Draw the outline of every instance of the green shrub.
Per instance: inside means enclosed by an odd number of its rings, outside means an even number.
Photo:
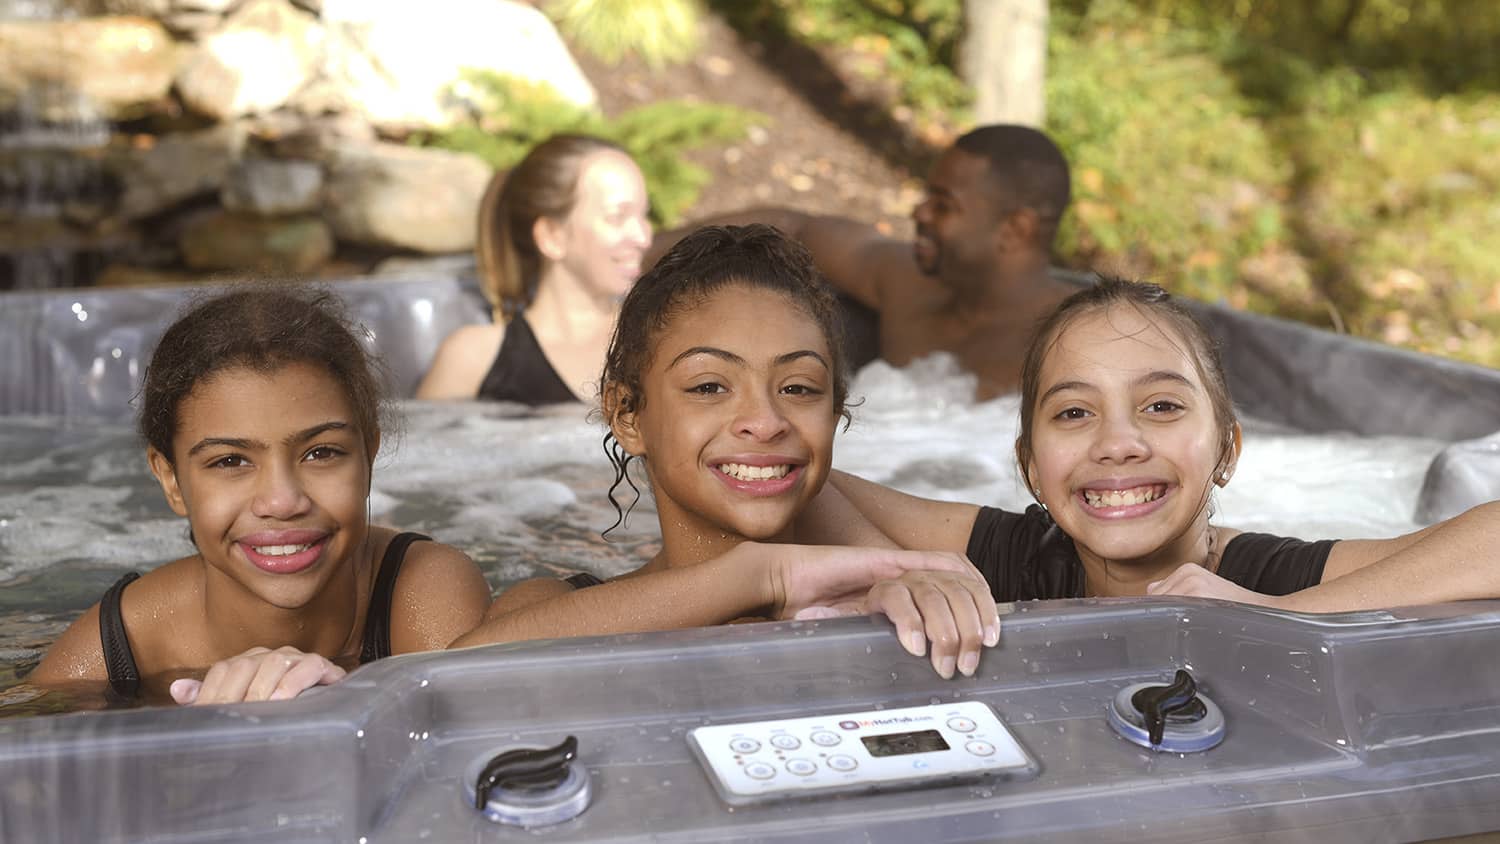
[[[696,0],[547,0],[544,10],[573,42],[610,64],[616,64],[627,55],[638,55],[652,67],[658,68],[690,58],[698,49],[699,8]]]
[[[763,121],[765,116],[730,106],[676,101],[659,101],[629,110],[613,119],[563,100],[549,87],[487,72],[467,74],[464,98],[476,104],[474,121],[415,138],[416,143],[477,154],[499,170],[513,167],[535,145],[556,133],[571,132],[591,134],[614,141],[629,151],[643,171],[651,201],[653,221],[662,226],[674,226],[710,178],[705,169],[688,161],[685,153],[709,144],[741,138],[749,127]]]

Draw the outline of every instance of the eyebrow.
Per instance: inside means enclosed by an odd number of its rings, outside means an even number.
[[[267,444],[256,439],[210,437],[199,440],[186,454],[191,457],[207,449],[215,447],[224,447],[241,450],[265,449]],[[350,427],[348,423],[340,420],[331,420],[291,434],[284,438],[283,443],[288,444],[307,441],[331,430],[344,430]]]
[[[666,368],[670,369],[689,357],[699,354],[706,354],[740,366],[746,365],[747,361],[742,357],[732,352],[714,347],[699,346],[690,348],[677,355]],[[805,357],[810,357],[818,361],[826,369],[831,369],[830,363],[820,354],[811,350],[799,350],[781,355],[774,359],[773,364],[778,366],[783,365]]]
[[[1138,377],[1130,385],[1134,387],[1146,386],[1165,381],[1182,385],[1195,392],[1198,388],[1189,379],[1179,373],[1168,370],[1156,370]],[[1056,393],[1072,389],[1082,390],[1097,389],[1094,385],[1084,381],[1073,380],[1057,383],[1043,393],[1038,400],[1039,405]]]

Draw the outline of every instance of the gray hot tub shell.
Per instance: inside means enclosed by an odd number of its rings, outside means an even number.
[[[1373,842],[1426,840],[1500,829],[1500,601],[1331,617],[1296,616],[1207,601],[1051,602],[1015,606],[1005,617],[1002,645],[986,653],[976,678],[943,682],[924,661],[904,654],[884,621],[865,619],[737,626],[643,635],[518,644],[394,658],[360,669],[339,685],[289,702],[67,715],[0,722],[0,839],[7,841],[741,841],[1161,841]],[[991,705],[1040,765],[1035,777],[727,808],[690,752],[685,732],[698,725],[975,699]],[[595,784],[594,804],[576,820],[530,832],[489,823],[466,802],[461,771],[498,746],[548,746],[574,734]],[[1188,755],[1154,753],[1118,738],[1106,723],[1106,703],[1124,685],[1165,679],[1186,666],[1225,713],[1228,736],[1216,749]]]

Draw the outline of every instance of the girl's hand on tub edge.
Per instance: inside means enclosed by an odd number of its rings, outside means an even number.
[[[169,688],[175,702],[184,705],[199,705],[253,701],[291,699],[312,686],[335,683],[346,675],[346,671],[319,654],[303,652],[291,646],[284,646],[275,650],[259,647],[252,648],[239,655],[215,663],[202,681],[184,678],[174,681]]]

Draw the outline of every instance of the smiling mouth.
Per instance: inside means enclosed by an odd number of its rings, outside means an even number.
[[[288,556],[302,552],[312,547],[316,543],[308,543],[297,545],[282,545],[248,546],[258,554],[265,556],[275,557],[280,556]]]
[[[766,466],[756,466],[734,463],[724,463],[717,466],[718,471],[738,481],[748,482],[780,479],[786,477],[792,469],[791,464],[782,464]]]
[[[1082,496],[1090,508],[1103,509],[1139,505],[1159,499],[1166,493],[1167,484],[1151,484],[1120,490],[1101,490],[1087,489],[1081,490]]]

